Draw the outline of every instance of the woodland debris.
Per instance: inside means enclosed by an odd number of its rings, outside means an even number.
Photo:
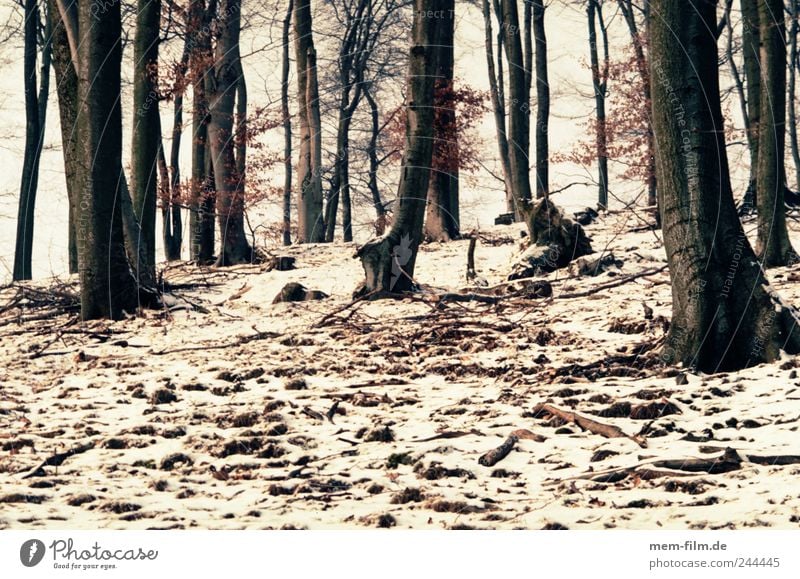
[[[647,442],[642,436],[636,435],[628,435],[618,427],[602,423],[596,421],[571,411],[566,411],[549,404],[537,404],[530,413],[535,416],[542,415],[548,415],[557,417],[566,422],[575,424],[582,429],[607,438],[628,438],[644,449],[647,447]]]
[[[486,453],[480,457],[478,461],[482,466],[491,467],[505,458],[513,449],[518,441],[522,439],[529,439],[538,442],[543,442],[547,438],[534,433],[526,429],[519,429],[512,432],[506,440],[498,447]]]
[[[265,266],[265,271],[287,271],[296,269],[296,258],[292,256],[270,256],[266,259]]]
[[[49,466],[53,466],[57,467],[63,464],[68,458],[88,451],[94,448],[96,442],[92,441],[87,443],[78,445],[64,452],[57,453],[44,460],[40,465],[33,469],[23,476],[21,478],[25,479],[33,477],[37,477],[46,476],[47,474],[43,467]]]
[[[290,282],[284,286],[278,295],[274,299],[272,303],[274,304],[288,302],[298,302],[320,300],[330,297],[329,295],[319,290],[310,290],[301,284],[294,282]]]

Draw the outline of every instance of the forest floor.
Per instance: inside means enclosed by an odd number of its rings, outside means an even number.
[[[680,373],[660,360],[670,313],[670,286],[659,232],[641,229],[642,221],[630,213],[606,215],[586,228],[598,255],[611,252],[623,264],[597,276],[578,276],[575,268],[548,275],[554,295],[538,299],[498,288],[499,303],[444,301],[436,296],[470,287],[465,280],[468,240],[423,246],[415,275],[426,290],[412,298],[350,303],[362,271],[351,244],[291,247],[280,253],[297,257],[295,271],[269,271],[262,265],[221,270],[170,265],[164,279],[183,286],[169,310],[150,311],[126,321],[80,323],[73,312],[54,313],[69,298],[53,294],[51,281],[8,287],[0,295],[0,528],[188,528],[217,529],[308,528],[687,529],[800,527],[799,465],[800,388],[795,357],[736,373],[709,376]],[[493,287],[504,281],[518,252],[519,228],[511,225],[483,232],[476,251],[477,272]],[[320,301],[271,304],[287,282],[298,282],[332,296]],[[769,272],[774,285],[788,301],[800,305],[800,275],[787,268]],[[510,453],[496,463],[481,456],[503,444]],[[797,222],[790,220],[795,246],[800,246]]]

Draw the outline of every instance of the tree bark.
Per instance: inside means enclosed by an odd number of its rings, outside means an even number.
[[[796,94],[796,77],[798,57],[798,35],[799,27],[798,18],[800,15],[798,12],[798,0],[789,0],[789,13],[791,20],[789,35],[790,54],[788,68],[789,72],[787,113],[789,122],[789,131],[791,151],[795,172],[795,189],[800,191],[800,146],[798,146],[797,121],[795,96]]]
[[[134,43],[133,126],[130,189],[134,212],[141,231],[141,237],[130,241],[136,249],[134,255],[141,255],[146,262],[136,265],[136,272],[153,280],[155,269],[155,232],[157,197],[157,166],[161,138],[158,93],[158,59],[161,0],[138,0]]]
[[[316,65],[316,54],[314,48],[310,0],[295,0],[294,19],[296,65],[298,84],[298,113],[300,129],[300,147],[297,171],[298,189],[298,242],[303,243],[316,243],[324,241],[325,230],[322,211],[323,207],[321,176],[316,160],[318,154],[321,161],[321,147],[317,144],[321,137],[319,130],[315,131],[313,115],[315,107],[317,116],[319,112],[319,102],[314,100],[314,95],[318,95],[318,89],[315,85],[316,71],[311,69]]]
[[[759,13],[761,48],[760,57],[761,71],[760,118],[756,206],[758,214],[758,232],[756,252],[762,260],[764,267],[784,266],[796,260],[797,256],[789,240],[785,216],[784,192],[785,188],[785,156],[786,74],[785,24],[782,0],[759,0]]]
[[[281,95],[281,107],[283,119],[284,143],[284,172],[283,209],[282,239],[284,247],[291,244],[291,204],[292,182],[292,126],[289,105],[289,77],[290,67],[289,48],[291,19],[294,7],[294,0],[289,0],[287,11],[283,22],[282,39],[282,72]]]
[[[78,164],[75,125],[78,97],[77,91],[78,81],[75,68],[72,62],[70,48],[65,26],[55,0],[48,0],[49,16],[52,32],[51,38],[52,60],[55,78],[60,122],[62,150],[65,172],[65,183],[69,208],[67,237],[68,242],[69,273],[78,273],[78,250],[76,236],[76,219],[78,200],[77,175],[79,169]]]
[[[609,56],[607,33],[602,14],[602,7],[597,0],[588,0],[587,13],[589,29],[590,58],[596,110],[596,154],[598,165],[598,209],[608,209],[608,164],[605,101],[606,97]],[[597,43],[596,20],[598,21],[601,31],[604,53],[603,67],[601,72]]]
[[[36,72],[38,45],[38,30],[40,18],[37,0],[25,0],[24,9],[24,54],[23,63],[26,128],[23,164],[19,199],[13,274],[13,280],[27,280],[32,278],[32,253],[34,226],[34,213],[38,186],[39,166],[43,144],[44,132],[44,120],[41,116],[40,96],[44,96],[46,104],[47,93],[40,95]],[[42,50],[43,62],[42,87],[47,82],[45,74],[49,76],[49,38]],[[48,65],[45,73],[45,61]]]
[[[375,232],[377,236],[381,236],[385,233],[385,229],[387,224],[387,213],[386,208],[380,194],[377,177],[380,162],[378,158],[378,140],[380,132],[379,113],[378,105],[371,93],[371,89],[369,86],[364,92],[365,96],[370,108],[371,129],[369,142],[367,148],[367,153],[369,161],[369,165],[368,186],[376,213]]]
[[[537,114],[535,135],[536,139],[536,198],[547,198],[549,191],[549,132],[550,92],[547,59],[547,42],[545,33],[544,18],[545,9],[543,0],[533,0],[533,31],[535,39],[535,62],[537,85]]]
[[[509,122],[508,126],[509,144],[509,165],[511,176],[512,190],[516,205],[516,214],[526,215],[530,201],[532,197],[529,173],[529,160],[526,153],[529,149],[530,115],[529,96],[526,92],[525,67],[520,36],[519,20],[516,0],[502,0],[504,45],[508,67],[510,108],[508,112]]]
[[[208,7],[205,0],[192,0],[190,7],[190,33],[193,39],[193,48],[190,61],[193,91],[193,123],[192,164],[190,214],[190,258],[200,264],[208,264],[214,261],[215,229],[214,221],[216,201],[211,166],[211,157],[208,139],[208,125],[210,121],[207,88],[210,84],[209,69],[213,60],[211,49],[210,33],[212,16],[216,9],[216,0],[209,0]]]
[[[758,8],[758,0],[741,0],[742,24],[742,46],[745,78],[747,91],[748,141],[750,156],[749,198],[745,201],[754,205],[757,201],[757,180],[761,106],[760,101],[761,94],[760,81],[761,77],[760,62],[760,32]]]
[[[133,312],[137,305],[137,291],[125,251],[120,205],[118,201],[124,181],[122,169],[122,121],[120,105],[121,30],[120,3],[112,3],[103,11],[97,11],[94,4],[82,1],[78,8],[79,54],[76,129],[79,168],[78,177],[80,196],[75,220],[80,272],[81,315],[84,320],[99,318],[119,319],[125,311]]]
[[[459,152],[457,119],[455,107],[453,75],[454,71],[454,24],[445,24],[439,28],[441,35],[438,43],[441,48],[436,73],[436,82],[434,98],[435,115],[434,126],[433,163],[427,194],[427,207],[425,223],[425,238],[431,241],[446,241],[457,239],[460,235],[459,194]],[[444,0],[439,3],[439,9],[443,14],[442,18],[455,20],[455,0]]]
[[[691,6],[669,0],[651,0],[651,84],[653,125],[658,144],[657,169],[662,228],[672,284],[672,320],[661,360],[709,373],[735,370],[776,359],[781,348],[791,352],[799,351],[798,320],[795,310],[784,304],[768,284],[745,235],[737,215],[732,195],[719,94],[715,0],[690,0]]]
[[[358,251],[365,273],[365,281],[360,291],[365,294],[376,292],[398,292],[412,290],[415,284],[413,278],[418,248],[421,242],[426,199],[419,192],[427,191],[432,157],[434,86],[434,78],[440,50],[434,41],[439,37],[438,26],[451,26],[454,20],[425,17],[437,5],[435,0],[414,0],[414,15],[407,78],[407,93],[406,138],[394,222],[390,230],[383,236],[366,244]]]
[[[217,207],[220,236],[220,252],[216,262],[219,267],[252,262],[253,252],[246,238],[244,227],[244,175],[239,172],[235,151],[234,110],[240,68],[239,40],[241,21],[241,0],[222,0],[220,7],[220,34],[216,44],[215,61],[209,72],[211,87],[208,97],[211,121],[208,126],[208,138],[214,173],[214,180],[218,198]]]

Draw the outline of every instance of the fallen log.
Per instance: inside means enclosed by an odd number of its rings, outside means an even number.
[[[529,439],[538,442],[546,441],[546,437],[534,433],[525,429],[519,429],[512,432],[506,440],[498,447],[487,452],[478,459],[479,464],[483,466],[489,467],[493,466],[502,460],[512,451],[516,444],[521,439]]]
[[[58,467],[63,464],[68,458],[85,452],[94,448],[95,444],[93,441],[88,443],[82,444],[72,448],[64,452],[57,453],[44,460],[43,462],[20,478],[25,479],[35,477],[47,476],[47,474],[43,467],[50,466]]]
[[[646,440],[642,435],[628,435],[620,428],[612,425],[604,424],[573,412],[563,410],[549,404],[537,404],[531,412],[535,416],[542,414],[558,417],[566,422],[575,424],[582,429],[607,438],[628,438],[644,449],[648,446]]]

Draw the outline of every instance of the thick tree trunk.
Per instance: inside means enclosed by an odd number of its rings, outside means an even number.
[[[434,101],[435,113],[433,155],[433,163],[427,194],[427,207],[425,223],[425,238],[432,241],[446,241],[457,239],[460,235],[459,194],[459,155],[458,132],[455,106],[453,77],[454,69],[454,24],[446,24],[440,27],[441,36],[438,42],[441,49],[436,72],[436,83]],[[455,19],[455,0],[444,0],[438,5],[444,19]]]
[[[549,190],[549,143],[550,88],[548,76],[547,53],[547,45],[544,22],[545,9],[543,0],[533,0],[533,31],[535,39],[535,63],[537,86],[537,114],[535,135],[536,139],[536,198],[547,198]]]
[[[120,104],[121,28],[120,3],[112,3],[99,13],[93,4],[83,1],[78,8],[80,41],[78,45],[78,106],[76,122],[76,137],[80,169],[78,175],[80,196],[75,223],[79,251],[81,314],[83,319],[120,318],[124,311],[132,312],[137,306],[136,286],[125,251],[121,214],[118,199],[124,178],[122,171],[122,123]]]
[[[36,74],[39,15],[37,0],[25,0],[24,9],[24,56],[23,63],[26,127],[24,155],[19,199],[13,274],[13,280],[27,280],[32,278],[32,253],[34,226],[34,214],[38,184],[39,167],[44,135],[44,120],[40,116],[40,94]],[[43,62],[49,62],[49,39],[45,39],[47,43],[43,48]],[[43,65],[42,85],[46,82],[44,75],[49,73],[49,65],[46,74]]]
[[[282,41],[282,70],[281,93],[281,107],[283,119],[284,143],[284,168],[283,211],[282,237],[283,245],[287,246],[291,244],[291,205],[292,183],[292,137],[291,116],[289,106],[289,76],[290,68],[289,45],[291,20],[294,7],[294,0],[289,0],[287,12],[283,22]]]
[[[502,37],[503,27],[501,22],[500,32],[498,36],[498,67],[495,67],[495,58],[493,52],[493,41],[491,15],[489,0],[483,0],[483,10],[485,33],[485,44],[489,81],[490,95],[494,117],[499,156],[503,174],[506,199],[506,208],[509,213],[514,213],[517,220],[523,217],[516,210],[516,204],[514,199],[505,116],[505,103],[501,88],[503,82],[502,73]],[[496,12],[498,19],[502,17],[502,12]]]
[[[208,138],[213,165],[215,186],[218,198],[217,207],[220,236],[220,252],[216,265],[224,266],[252,262],[253,252],[246,238],[244,227],[244,175],[240,174],[235,152],[234,109],[240,69],[239,38],[241,20],[240,16],[241,0],[222,0],[220,7],[220,22],[221,32],[216,45],[215,62],[210,71],[212,90],[208,95],[211,120],[208,126]]]
[[[609,56],[607,35],[602,13],[602,7],[597,0],[589,0],[587,10],[589,33],[590,56],[596,111],[596,154],[598,165],[598,209],[608,209],[608,164],[606,118],[605,105]],[[596,19],[599,23],[603,42],[604,53],[603,68],[601,72],[597,44]]]
[[[437,5],[434,0],[415,0],[412,36],[407,77],[408,92],[407,101],[406,138],[394,222],[389,232],[383,236],[364,245],[358,253],[365,271],[365,282],[360,291],[364,293],[381,292],[398,292],[411,290],[415,286],[413,278],[418,248],[421,242],[426,199],[419,192],[427,191],[432,157],[434,86],[434,79],[440,49],[434,41],[439,37],[437,26],[452,26],[454,20],[426,17]]]
[[[691,7],[669,0],[651,0],[651,78],[653,125],[659,148],[657,167],[662,226],[672,285],[672,321],[661,359],[705,372],[729,371],[776,359],[781,348],[794,353],[800,349],[796,314],[770,288],[750,246],[737,216],[731,189],[719,94],[715,7],[717,0],[691,0]]]
[[[298,113],[300,129],[300,147],[297,171],[298,191],[298,239],[300,243],[316,243],[324,241],[325,229],[323,221],[323,205],[321,179],[321,174],[317,160],[321,161],[321,151],[319,125],[315,121],[319,114],[318,89],[316,82],[316,53],[314,49],[310,0],[296,0],[294,14],[295,45],[298,86]]]
[[[193,86],[193,116],[192,167],[190,197],[190,259],[200,264],[211,264],[214,259],[215,231],[215,194],[211,169],[211,157],[208,139],[208,126],[210,119],[208,108],[207,86],[211,86],[209,69],[213,61],[210,42],[211,16],[215,9],[216,0],[210,0],[212,5],[207,8],[205,0],[192,0],[190,7],[190,31],[193,48],[190,58],[190,63]]]
[[[789,13],[791,21],[789,36],[790,53],[788,66],[789,72],[787,112],[789,123],[789,131],[791,151],[795,172],[795,189],[800,191],[800,147],[798,143],[797,123],[795,95],[796,95],[796,77],[798,58],[798,36],[799,28],[798,17],[800,17],[798,10],[800,3],[798,0],[789,0]]]
[[[514,106],[510,106],[508,112],[509,121],[508,132],[509,165],[511,176],[512,190],[516,205],[516,214],[526,215],[532,198],[529,171],[529,160],[526,153],[529,149],[530,132],[529,119],[530,115],[529,96],[526,92],[525,69],[520,34],[519,20],[516,0],[502,0],[504,45],[509,71],[509,97]]]
[[[757,198],[757,190],[756,185],[758,169],[758,161],[761,105],[760,100],[761,95],[760,82],[761,77],[760,62],[760,32],[758,8],[758,0],[741,0],[742,24],[742,47],[747,95],[747,112],[749,129],[747,133],[750,156],[750,168],[749,189],[750,195],[745,203],[755,205]]]
[[[761,45],[760,59],[761,73],[760,119],[756,205],[758,212],[758,234],[756,252],[762,260],[764,267],[783,266],[795,261],[797,257],[790,243],[786,224],[784,198],[785,180],[785,125],[786,103],[786,63],[785,26],[783,7],[783,0],[759,0],[759,14]]]
[[[78,81],[75,68],[72,63],[69,43],[65,27],[55,0],[48,0],[48,15],[52,29],[51,41],[52,51],[52,61],[55,77],[61,132],[62,152],[64,160],[65,180],[69,208],[67,237],[69,268],[70,273],[78,273],[78,250],[76,236],[76,216],[78,209],[78,188],[77,183],[78,165],[76,144],[75,121],[77,110],[77,91]]]
[[[141,231],[141,238],[129,240],[135,249],[134,255],[141,255],[146,262],[136,264],[136,270],[141,277],[150,280],[154,278],[155,264],[155,236],[157,193],[157,171],[158,155],[161,142],[158,94],[158,58],[161,0],[138,0],[134,44],[134,67],[133,102],[134,106],[130,189],[134,212]]]

